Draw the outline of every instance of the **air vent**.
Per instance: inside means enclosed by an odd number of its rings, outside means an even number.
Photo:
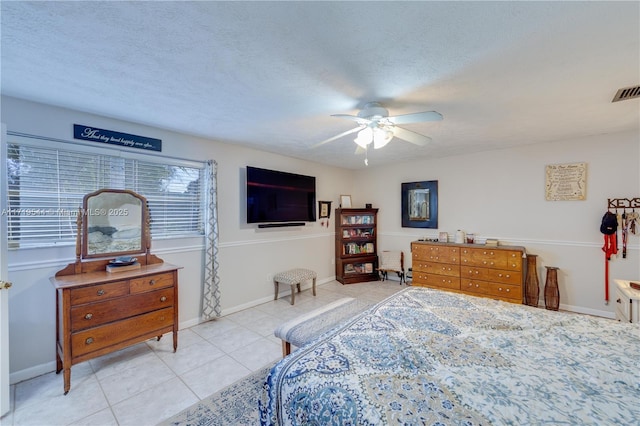
[[[616,94],[612,100],[614,102],[631,99],[640,97],[640,86],[632,86],[634,87],[623,88],[618,90]]]

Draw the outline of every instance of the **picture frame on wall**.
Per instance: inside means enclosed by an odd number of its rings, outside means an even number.
[[[419,182],[410,182],[401,184],[402,216],[402,227],[423,228],[438,228],[438,181],[421,181]]]
[[[340,204],[341,208],[351,208],[352,206],[351,200],[351,196],[349,195],[341,195],[340,198]]]
[[[319,207],[319,218],[330,218],[331,208],[331,201],[318,201]]]

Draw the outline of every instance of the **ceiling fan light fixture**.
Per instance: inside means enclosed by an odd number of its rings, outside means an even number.
[[[363,148],[365,148],[373,141],[374,137],[373,130],[369,127],[365,127],[363,130],[359,131],[357,136],[354,140],[355,143]]]
[[[373,137],[374,149],[378,149],[384,147],[390,142],[394,135],[392,131],[387,129],[380,128],[376,128],[373,132]]]

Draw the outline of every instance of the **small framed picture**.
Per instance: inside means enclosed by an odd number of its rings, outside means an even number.
[[[350,208],[352,207],[351,202],[351,196],[349,195],[342,195],[341,194],[340,199],[341,208]]]
[[[439,232],[438,242],[448,242],[448,233],[446,232]]]
[[[319,207],[319,218],[328,218],[330,217],[331,209],[331,201],[318,201]]]

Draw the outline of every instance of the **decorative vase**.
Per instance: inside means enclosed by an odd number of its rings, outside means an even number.
[[[539,299],[539,281],[538,279],[536,261],[537,263],[537,255],[527,254],[527,273],[525,285],[525,303],[530,306],[537,307]]]
[[[544,295],[545,295],[545,305],[546,309],[558,311],[559,307],[559,291],[557,279],[557,271],[559,268],[550,266],[546,266],[547,272]]]

